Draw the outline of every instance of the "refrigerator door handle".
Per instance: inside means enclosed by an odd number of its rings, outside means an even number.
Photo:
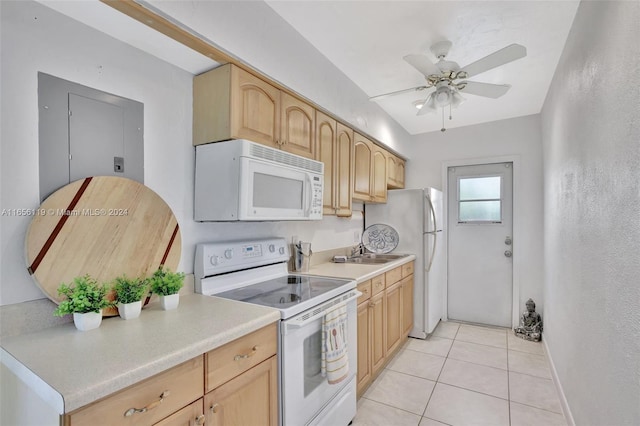
[[[428,204],[429,209],[429,214],[433,220],[433,231],[424,232],[433,236],[433,243],[430,252],[430,258],[425,260],[426,269],[425,267],[426,272],[429,272],[431,268],[435,253],[436,244],[437,236],[437,229],[435,209],[431,200],[429,196],[425,194],[425,204]]]
[[[434,205],[428,195],[425,195],[425,199],[426,203],[424,204],[428,204],[429,210],[429,214],[433,220],[432,222],[433,224],[433,232],[434,232],[438,229],[436,221],[436,217]]]
[[[437,239],[437,234],[435,231],[432,233],[426,233],[433,235],[433,241],[432,246],[430,252],[430,257],[427,263],[426,262],[427,267],[426,267],[425,271],[428,272],[430,271],[435,254],[436,243]]]

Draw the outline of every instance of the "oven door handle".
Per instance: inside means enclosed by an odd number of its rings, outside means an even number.
[[[359,291],[355,289],[342,296],[329,301],[312,310],[311,313],[304,313],[285,322],[286,327],[301,328],[314,321],[324,316],[327,311],[336,307],[337,306],[345,304],[361,296],[363,294]]]

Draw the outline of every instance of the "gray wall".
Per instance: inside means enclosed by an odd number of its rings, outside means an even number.
[[[145,184],[159,194],[173,210],[181,227],[183,245],[180,271],[193,272],[193,259],[196,242],[272,236],[293,237],[313,242],[314,252],[352,245],[362,230],[362,214],[358,210],[351,219],[327,217],[320,222],[289,222],[220,224],[193,222],[193,196],[194,150],[191,144],[192,130],[192,78],[191,74],[54,11],[42,4],[29,1],[0,1],[2,60],[0,64],[1,103],[0,174],[0,209],[34,209],[39,206],[37,73],[41,71],[68,80],[144,103],[144,174]],[[287,85],[302,90],[307,97],[319,93],[341,91],[354,94],[359,90],[315,50],[306,50],[305,56],[285,54],[309,45],[305,40],[284,28],[272,34],[271,43],[261,44],[261,33],[251,32],[240,24],[241,14],[228,14],[226,24],[244,32],[245,61],[260,61],[259,53],[269,48],[272,63],[278,62],[281,71],[275,77]],[[0,306],[46,297],[27,273],[24,252],[25,235],[31,217],[6,214],[0,217]],[[326,107],[377,121],[383,116],[361,91],[358,98],[347,96]],[[265,21],[272,23],[264,31],[282,23],[263,2],[265,9],[254,10],[252,20],[257,21],[263,12]],[[299,63],[305,63],[326,78],[313,80],[305,78],[305,72],[283,72],[289,67],[297,69]],[[388,116],[379,121],[395,128],[398,135],[404,135]]]
[[[487,160],[505,156],[518,158],[514,173],[514,285],[519,288],[519,304],[516,308],[516,312],[521,312],[524,308],[524,302],[531,297],[537,302],[537,310],[543,313],[542,292],[543,267],[542,260],[543,239],[541,230],[543,226],[542,187],[542,150],[539,114],[452,129],[443,133],[439,131],[414,136],[410,142],[403,146],[403,150],[410,158],[407,168],[407,187],[414,188],[429,186],[444,189],[443,165],[454,160],[482,163]]]
[[[576,425],[640,425],[640,72],[640,2],[604,2],[582,1],[542,111],[545,205],[545,271],[544,288],[545,324],[544,337]]]

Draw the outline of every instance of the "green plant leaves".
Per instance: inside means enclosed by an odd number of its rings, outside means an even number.
[[[176,273],[172,272],[168,269],[163,269],[162,267],[155,271],[153,275],[150,279],[151,285],[151,292],[164,296],[178,293],[183,284],[185,273]]]
[[[108,290],[104,285],[100,284],[94,279],[88,275],[74,278],[73,283],[69,285],[62,283],[58,289],[58,294],[65,296],[67,299],[62,301],[54,312],[54,315],[59,316],[74,313],[79,313],[98,312],[102,309],[113,305],[113,303],[107,300],[105,296]]]

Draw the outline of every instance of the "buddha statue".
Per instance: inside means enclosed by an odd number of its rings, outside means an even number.
[[[541,341],[542,323],[541,315],[535,312],[535,302],[530,298],[526,303],[526,311],[521,316],[519,326],[514,329],[515,335],[526,340],[533,341]]]

